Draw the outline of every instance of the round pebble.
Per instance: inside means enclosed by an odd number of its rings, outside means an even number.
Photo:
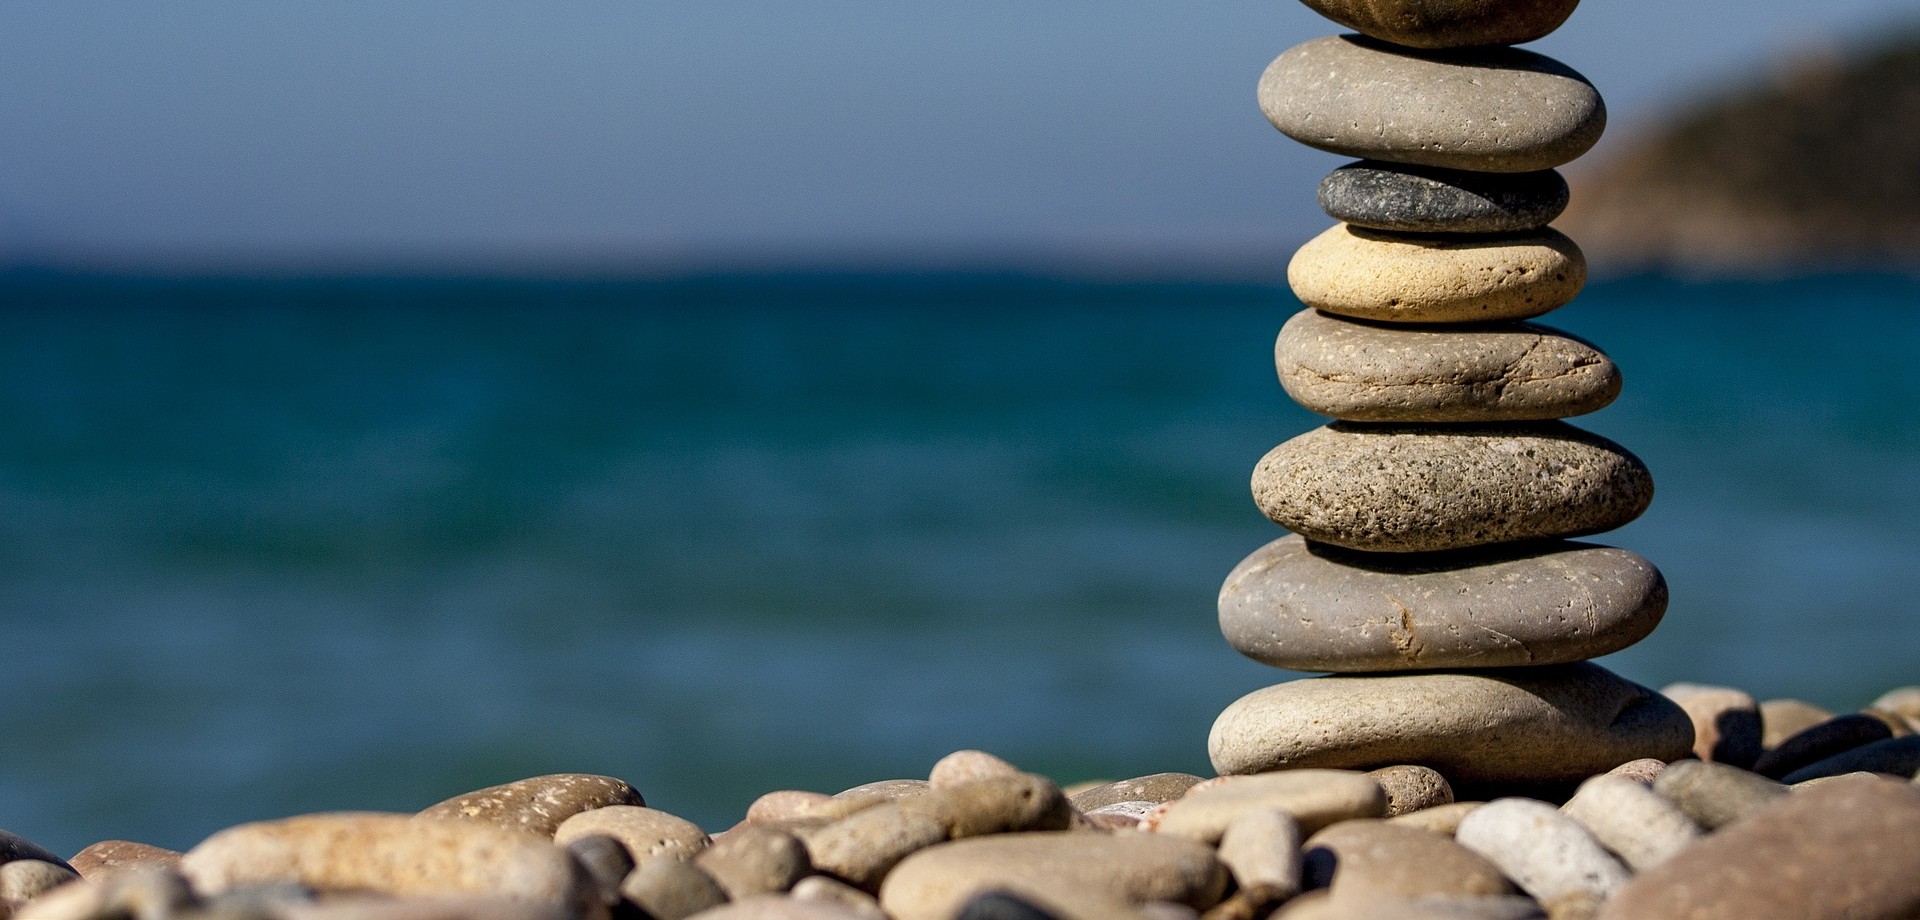
[[[1277,338],[1275,356],[1279,379],[1290,398],[1311,411],[1349,421],[1396,422],[1491,422],[1559,419],[1603,409],[1619,394],[1622,378],[1613,361],[1589,343],[1545,326],[1523,323],[1420,327],[1382,325],[1306,309],[1288,321]]]
[[[800,879],[811,873],[812,866],[805,845],[794,835],[759,825],[747,825],[736,829],[695,855],[693,863],[709,876],[733,899],[787,891]],[[655,860],[661,862],[678,862],[678,860]]]
[[[1543,228],[1563,212],[1571,196],[1565,179],[1554,169],[1520,173],[1490,173],[1361,160],[1336,169],[1323,179],[1318,190],[1318,203],[1329,216],[1355,226],[1378,230],[1417,233],[1515,233]]]
[[[1270,543],[1240,563],[1227,577],[1218,599],[1220,629],[1231,646],[1256,661],[1286,669],[1348,673],[1460,667],[1501,667],[1581,661],[1624,648],[1650,634],[1665,612],[1669,592],[1660,572],[1643,558],[1623,549],[1560,541],[1449,554],[1366,554],[1309,542],[1295,534]]]
[[[1672,802],[1698,825],[1710,831],[1719,829],[1789,793],[1785,785],[1736,767],[1693,760],[1685,760],[1669,764],[1653,782],[1652,790]]]
[[[604,835],[616,839],[625,846],[636,863],[662,857],[688,859],[712,843],[709,836],[694,823],[666,812],[640,806],[613,805],[582,812],[567,819],[554,833],[554,841],[562,846],[584,837]]]
[[[1516,893],[1498,868],[1479,854],[1442,835],[1412,827],[1374,820],[1355,820],[1329,826],[1306,841],[1304,859],[1306,882],[1311,886],[1328,888],[1334,901],[1353,902],[1403,901],[1431,897],[1495,897]]]
[[[1291,258],[1286,272],[1291,290],[1305,306],[1348,317],[1391,323],[1462,323],[1529,319],[1569,303],[1586,284],[1587,264],[1583,253],[1571,239],[1550,228],[1519,235],[1485,236],[1425,236],[1391,233],[1338,224],[1305,243]]]
[[[1669,801],[1651,790],[1647,785],[1624,776],[1602,775],[1587,780],[1563,807],[1563,811],[1582,825],[1606,848],[1616,854],[1634,871],[1643,871],[1664,861],[1700,838],[1703,830]]]
[[[1023,774],[1018,767],[990,753],[974,750],[961,750],[945,756],[934,765],[929,775],[929,785],[935,789],[946,788],[968,782],[996,777],[1018,776]]]
[[[1488,672],[1445,672],[1308,678],[1257,690],[1232,704],[1217,718],[1208,740],[1211,760],[1220,773],[1254,773],[1310,767],[1366,769],[1415,762],[1438,770],[1455,783],[1546,783],[1578,781],[1628,760],[1644,757],[1666,759],[1684,756],[1691,747],[1691,726],[1684,712],[1663,697],[1589,662]]]
[[[1485,172],[1529,172],[1557,167],[1585,153],[1602,136],[1607,112],[1599,94],[1583,76],[1552,58],[1513,48],[1487,48],[1445,53],[1414,54],[1364,37],[1341,35],[1310,40],[1281,54],[1261,76],[1258,95],[1261,107],[1273,125],[1292,139],[1316,148],[1353,157]]]
[[[1559,422],[1437,428],[1337,422],[1296,437],[1270,451],[1255,468],[1252,485],[1255,501],[1270,520],[1308,539],[1362,551],[1411,552],[1450,550],[1495,543],[1584,535],[1620,527],[1638,517],[1653,499],[1653,481],[1642,461],[1609,440]]]
[[[1483,855],[1527,893],[1545,904],[1583,895],[1602,901],[1631,876],[1622,864],[1608,853],[1580,824],[1549,804],[1531,799],[1509,798],[1496,800],[1476,810],[1464,820],[1454,838],[1459,844]]]
[[[651,861],[640,865],[624,879],[620,889],[623,896],[655,920],[680,920],[720,906],[728,901],[726,890],[710,875],[692,863],[669,859]]]
[[[17,859],[0,864],[0,900],[12,904],[20,904],[34,899],[59,886],[79,880],[82,876],[65,865],[34,859]]]
[[[1577,6],[1578,0],[1304,0],[1310,8],[1333,21],[1367,35],[1397,45],[1428,49],[1527,43],[1545,36],[1563,24]]]
[[[1071,803],[1081,810],[1090,811],[1117,803],[1143,801],[1157,804],[1178,798],[1202,781],[1201,777],[1186,773],[1164,772],[1104,784],[1080,791],[1070,796]]]

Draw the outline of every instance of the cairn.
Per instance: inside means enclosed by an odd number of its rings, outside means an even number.
[[[1229,706],[1213,725],[1209,754],[1223,776],[1304,767],[1364,768],[1413,763],[1438,770],[1458,786],[1494,790],[1569,784],[1637,758],[1677,759],[1691,749],[1690,718],[1670,700],[1586,661],[1644,639],[1664,615],[1668,591],[1656,567],[1628,550],[1568,540],[1626,525],[1648,507],[1654,486],[1645,465],[1621,446],[1561,421],[1608,405],[1622,386],[1617,366],[1593,344],[1530,320],[1568,303],[1585,283],[1586,263],[1575,242],[1547,226],[1567,205],[1568,185],[1554,169],[1588,151],[1604,130],[1605,106],[1590,82],[1557,60],[1509,46],[1543,37],[1567,19],[1578,0],[1305,0],[1316,11],[1362,34],[1316,38],[1280,54],[1259,81],[1259,103],[1280,132],[1316,148],[1363,159],[1334,170],[1319,186],[1320,206],[1340,223],[1300,248],[1287,270],[1291,288],[1308,309],[1286,321],[1275,346],[1279,380],[1295,402],[1336,421],[1277,446],[1255,468],[1252,493],[1267,517],[1294,533],[1259,549],[1229,574],[1219,598],[1221,630],[1235,649],[1269,666],[1333,674],[1262,688]]]

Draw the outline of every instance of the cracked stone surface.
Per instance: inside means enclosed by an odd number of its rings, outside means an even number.
[[[1452,52],[1418,52],[1359,36],[1343,35],[1312,39],[1281,54],[1261,76],[1258,102],[1271,123],[1290,138],[1321,150],[1367,159],[1488,172],[1528,172],[1558,167],[1588,151],[1603,133],[1608,116],[1600,95],[1582,75],[1552,58],[1515,48],[1481,48]]]
[[[1667,607],[1668,589],[1657,568],[1626,549],[1560,541],[1479,552],[1439,554],[1363,554],[1308,542],[1296,535],[1274,541],[1248,557],[1229,575],[1218,597],[1221,630],[1234,649],[1264,664],[1297,670],[1354,673],[1439,668],[1506,667],[1574,662],[1613,652],[1638,642],[1656,627]]]
[[[1588,273],[1584,255],[1572,240],[1550,228],[1524,234],[1425,236],[1371,230],[1340,224],[1320,234],[1297,251],[1288,265],[1289,286],[1304,305],[1344,316],[1393,323],[1457,323],[1525,319],[1545,314],[1571,301],[1583,287]]]
[[[1427,552],[1506,542],[1585,535],[1620,527],[1640,515],[1652,500],[1651,474],[1635,456],[1610,441],[1561,422],[1469,426],[1389,425],[1337,422],[1296,437],[1272,450],[1258,464],[1251,479],[1254,499],[1271,521],[1312,540],[1370,552]]]
[[[1259,689],[1230,705],[1216,720],[1208,740],[1212,764],[1222,775],[1302,768],[1368,769],[1397,764],[1418,764],[1436,769],[1454,783],[1571,783],[1638,758],[1672,760],[1689,754],[1694,736],[1689,718],[1672,701],[1589,662],[1528,668],[1315,677]]]
[[[1388,326],[1306,310],[1287,321],[1276,342],[1275,359],[1279,380],[1291,398],[1309,410],[1344,420],[1386,422],[1473,422],[1559,419],[1595,411],[1609,404],[1621,390],[1622,377],[1615,363],[1590,343],[1549,327],[1524,322],[1431,327]]]

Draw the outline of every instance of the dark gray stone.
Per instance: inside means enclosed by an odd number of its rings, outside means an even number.
[[[1362,160],[1335,170],[1324,178],[1317,193],[1320,206],[1328,215],[1356,226],[1401,232],[1492,233],[1518,232],[1542,228],[1561,214],[1569,200],[1569,187],[1557,170],[1505,174],[1454,170]]]
[[[1305,0],[1305,4],[1328,19],[1387,42],[1419,48],[1442,48],[1487,45],[1512,45],[1536,40],[1556,30],[1575,10],[1579,0]]]
[[[1776,747],[1765,752],[1753,766],[1753,771],[1769,778],[1779,779],[1799,769],[1856,748],[1893,737],[1892,730],[1885,721],[1865,714],[1854,713],[1835,717],[1802,730],[1788,737]]]
[[[1000,891],[989,891],[972,898],[962,908],[955,920],[1058,920],[1056,915],[1035,905],[1031,902],[1012,893]]]
[[[1590,343],[1547,326],[1521,322],[1411,327],[1356,320],[1307,309],[1286,322],[1275,344],[1275,362],[1281,384],[1295,401],[1311,411],[1349,421],[1392,422],[1497,422],[1559,419],[1595,411],[1611,403],[1621,390],[1622,376],[1614,362]]]
[[[1334,424],[1302,434],[1270,451],[1257,465],[1251,484],[1256,502],[1270,520],[1309,539],[1363,551],[1420,552],[1457,549],[1495,543],[1592,534],[1619,527],[1639,516],[1652,500],[1651,474],[1637,458],[1611,441],[1559,422],[1472,426]]]
[[[1454,52],[1419,53],[1358,36],[1328,36],[1296,46],[1275,59],[1259,82],[1259,101],[1270,122],[1291,138],[1322,150],[1361,158],[1488,172],[1531,172],[1560,166],[1588,151],[1604,131],[1607,111],[1599,95],[1584,77],[1552,58],[1512,48],[1485,48]]]
[[[1920,774],[1920,735],[1908,735],[1874,742],[1837,754],[1791,772],[1784,777],[1786,784],[1799,783],[1818,778],[1836,776],[1856,772],[1868,772],[1897,775],[1912,779]]]
[[[1665,610],[1669,591],[1654,565],[1628,550],[1566,541],[1497,548],[1490,551],[1438,554],[1364,554],[1309,542],[1291,535],[1261,548],[1232,571],[1219,594],[1220,629],[1233,647],[1261,663],[1297,670],[1350,673],[1442,668],[1478,668],[1567,663],[1596,657],[1630,646],[1654,630]]]

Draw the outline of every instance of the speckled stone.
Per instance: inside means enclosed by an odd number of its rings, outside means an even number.
[[[1689,683],[1675,683],[1662,688],[1661,692],[1687,711],[1695,726],[1694,755],[1703,760],[1744,768],[1752,766],[1762,751],[1762,732],[1758,703],[1750,694],[1735,688]]]
[[[1385,325],[1306,309],[1286,322],[1275,344],[1275,361],[1279,379],[1290,398],[1311,411],[1345,420],[1369,422],[1494,422],[1560,419],[1605,408],[1619,393],[1623,378],[1614,362],[1591,344],[1549,327],[1522,322],[1418,327]]]
[[[1486,857],[1528,894],[1547,905],[1582,896],[1601,901],[1630,878],[1629,870],[1602,847],[1582,825],[1547,803],[1525,798],[1504,798],[1489,803],[1465,818],[1454,838],[1460,844]]]
[[[1579,0],[1304,0],[1310,8],[1341,25],[1393,44],[1425,49],[1518,44],[1536,40],[1556,30],[1573,12]]]
[[[1429,767],[1402,764],[1369,771],[1366,775],[1380,786],[1389,799],[1384,817],[1392,818],[1454,802],[1454,792],[1443,775]]]
[[[1171,901],[1203,909],[1220,901],[1230,878],[1211,847],[1184,838],[1142,833],[1096,834],[1070,832],[1034,832],[983,836],[930,847],[907,858],[888,875],[880,890],[881,906],[898,920],[939,920],[953,916],[964,903],[984,891],[1002,889],[1021,896],[1035,896],[1048,906],[1047,896],[1063,889],[1090,889],[1133,905],[1151,901]]]
[[[1920,917],[1920,789],[1870,777],[1845,777],[1778,799],[1641,874],[1617,892],[1600,913],[1603,920],[1893,920]]]
[[[1123,802],[1145,801],[1158,804],[1178,798],[1202,781],[1201,777],[1186,773],[1166,772],[1107,783],[1080,791],[1069,796],[1071,803],[1077,808],[1088,811]]]
[[[72,868],[85,879],[98,881],[135,867],[174,868],[182,857],[180,852],[143,843],[120,840],[103,840],[90,845],[78,852],[69,862]]]
[[[178,868],[201,893],[216,893],[247,884],[295,882],[319,889],[370,890],[398,896],[503,896],[580,905],[582,910],[599,910],[598,891],[590,876],[560,846],[486,822],[421,820],[399,815],[336,812],[240,825],[216,833],[185,853]]]
[[[1753,765],[1753,771],[1769,778],[1779,779],[1799,769],[1864,745],[1895,737],[1885,721],[1865,714],[1854,713],[1831,718],[1808,727],[1779,742],[1777,746],[1765,752]]]
[[[1323,179],[1318,189],[1318,203],[1328,215],[1352,225],[1377,230],[1416,233],[1510,233],[1543,228],[1564,211],[1570,196],[1566,180],[1554,169],[1522,173],[1489,173],[1363,160],[1336,169]]]
[[[1686,755],[1692,743],[1691,725],[1683,711],[1663,697],[1591,663],[1487,671],[1317,677],[1257,690],[1232,704],[1215,720],[1208,747],[1215,768],[1225,775],[1314,767],[1367,769],[1413,762],[1439,770],[1454,783],[1547,783],[1577,781],[1642,756],[1669,759]]]
[[[640,793],[627,783],[614,777],[584,774],[555,774],[534,777],[470,792],[423,809],[417,816],[422,819],[450,819],[482,822],[551,839],[560,824],[574,815],[591,809],[612,805],[644,806],[645,802]]]
[[[1455,52],[1419,53],[1358,36],[1342,35],[1311,40],[1282,53],[1261,76],[1258,95],[1261,108],[1276,128],[1301,143],[1338,154],[1401,163],[1490,172],[1529,172],[1557,167],[1585,153],[1602,136],[1607,114],[1599,93],[1577,72],[1552,58],[1513,48],[1486,48]]]
[[[1565,813],[1579,822],[1606,848],[1617,855],[1634,871],[1643,871],[1666,860],[1703,836],[1703,830],[1668,800],[1654,792],[1645,784],[1623,776],[1601,775],[1585,781],[1563,807]]]
[[[1307,541],[1293,534],[1254,552],[1228,575],[1218,598],[1220,628],[1231,646],[1261,663],[1298,670],[1349,673],[1439,668],[1518,666],[1582,661],[1625,648],[1650,633],[1662,618],[1669,594],[1660,572],[1640,556],[1623,549],[1561,541],[1443,554],[1365,554]]]
[[[1587,282],[1587,256],[1563,233],[1548,227],[1531,233],[1496,236],[1419,236],[1336,224],[1298,249],[1287,264],[1287,284],[1304,305],[1330,313],[1387,323],[1468,323],[1531,318],[1567,304]]]
[[[1437,428],[1336,422],[1301,435],[1273,449],[1258,464],[1252,477],[1253,498],[1270,520],[1309,539],[1367,552],[1414,552],[1449,550],[1494,543],[1592,534],[1622,526],[1641,515],[1653,497],[1652,477],[1640,460],[1611,441],[1559,422]]]
[[[584,837],[602,835],[614,838],[625,846],[637,864],[655,858],[688,859],[711,844],[709,836],[692,822],[666,812],[640,806],[613,805],[582,812],[567,819],[555,832],[554,841],[562,846]]]
[[[1333,825],[1312,836],[1305,842],[1304,865],[1308,886],[1329,888],[1334,899],[1344,901],[1395,901],[1431,897],[1484,897],[1509,895],[1516,892],[1495,865],[1445,836],[1416,828],[1378,820],[1353,820]]]

